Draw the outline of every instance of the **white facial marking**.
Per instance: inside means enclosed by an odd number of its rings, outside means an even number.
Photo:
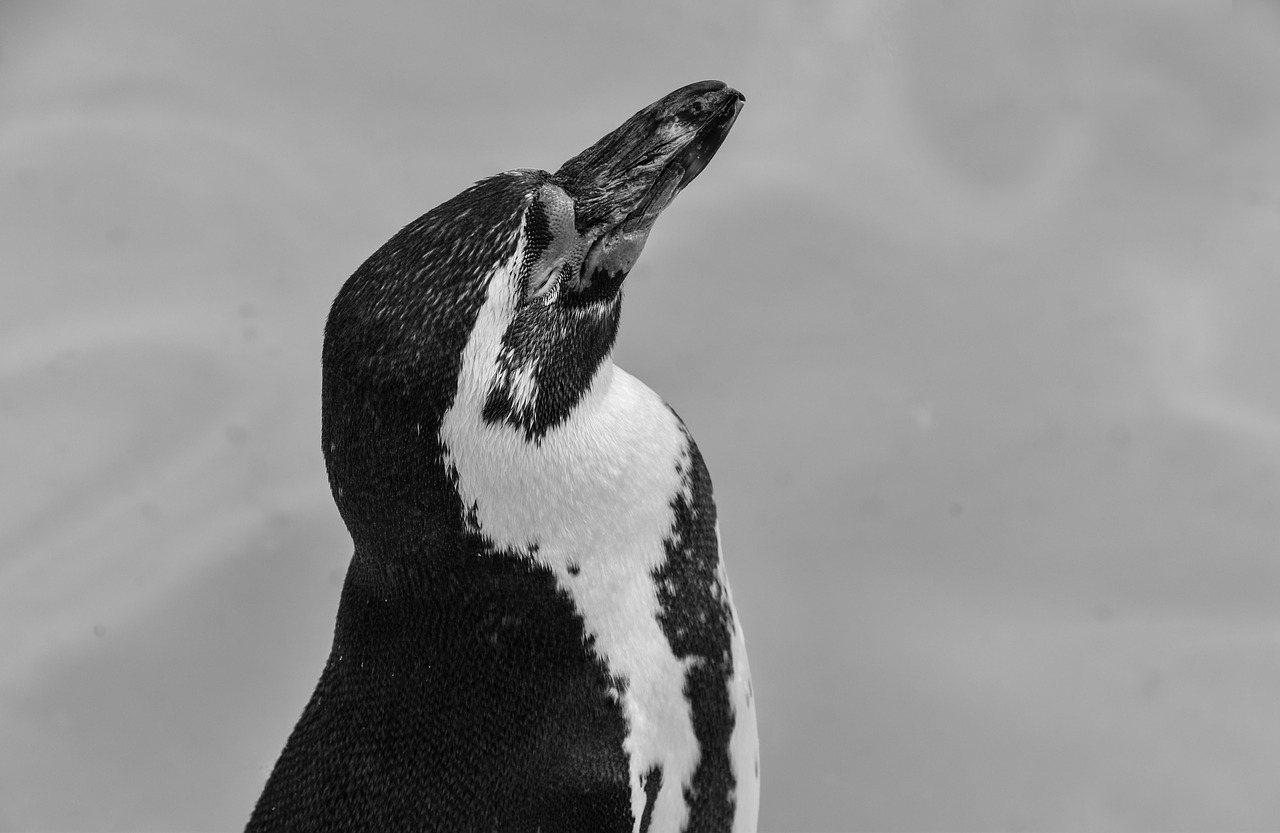
[[[504,422],[489,424],[481,417],[486,396],[499,372],[497,361],[503,336],[515,313],[524,239],[513,256],[490,275],[487,296],[464,352],[457,394],[439,431],[464,507],[474,506],[477,529],[497,547],[524,550],[537,543],[536,559],[552,570],[560,587],[571,596],[609,672],[627,679],[627,689],[620,699],[627,718],[632,810],[638,828],[646,801],[640,776],[658,764],[664,777],[652,815],[651,830],[680,830],[688,817],[683,794],[698,763],[698,750],[684,689],[687,663],[675,657],[657,619],[658,603],[651,573],[666,560],[664,542],[674,527],[671,501],[683,488],[674,462],[687,452],[687,441],[674,415],[654,392],[605,358],[594,376],[590,389],[568,417],[536,443],[527,441],[522,431]]]

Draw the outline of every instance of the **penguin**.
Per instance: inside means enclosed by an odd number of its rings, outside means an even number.
[[[758,737],[747,656],[720,552],[720,538],[708,469],[686,426],[661,397],[612,363],[624,282],[660,213],[705,167],[729,133],[746,97],[718,80],[680,87],[639,112],[554,172],[519,168],[484,179],[405,226],[361,265],[336,295],[325,326],[322,360],[322,443],[331,492],[355,545],[339,602],[331,652],[314,691],[265,784],[246,831],[749,831],[756,827],[759,787]]]

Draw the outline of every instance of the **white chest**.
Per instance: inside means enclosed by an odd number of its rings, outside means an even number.
[[[653,572],[663,565],[675,521],[673,502],[682,495],[688,501],[689,441],[676,416],[653,391],[606,359],[597,370],[589,390],[569,416],[536,442],[508,423],[484,421],[482,405],[495,374],[499,344],[512,310],[509,283],[496,276],[465,352],[456,400],[445,416],[440,433],[446,464],[455,470],[458,493],[475,529],[497,548],[526,553],[552,571],[559,586],[572,598],[596,651],[613,675],[626,679],[626,691],[616,692],[627,719],[633,816],[639,821],[647,801],[642,776],[657,765],[664,776],[652,813],[651,830],[680,830],[688,814],[683,793],[699,763],[699,748],[684,684],[691,660],[677,657],[658,620],[659,602]],[[736,621],[733,625],[734,678],[730,683],[737,718],[732,747],[737,775],[739,829],[754,829],[756,794],[756,731],[745,655]]]

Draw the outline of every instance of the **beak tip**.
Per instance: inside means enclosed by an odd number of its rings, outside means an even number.
[[[733,125],[746,99],[742,93],[720,81],[708,80],[687,85],[648,105],[585,151],[565,162],[553,178],[577,201],[579,231],[598,223],[618,223],[630,216],[635,226],[641,219],[650,224],[683,187],[706,167]]]

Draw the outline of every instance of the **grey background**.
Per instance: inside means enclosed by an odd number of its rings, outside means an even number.
[[[748,105],[717,159],[662,218],[629,282],[617,361],[667,398],[692,427],[714,476],[730,575],[747,634],[761,717],[764,829],[1244,829],[1280,827],[1280,384],[1275,367],[1280,344],[1280,16],[1274,3],[819,3],[10,2],[0,8],[0,828],[20,830],[214,830],[240,826],[321,669],[350,543],[329,499],[318,442],[319,347],[326,307],[345,277],[397,228],[480,177],[512,167],[554,168],[648,102],[690,81],[718,77],[746,92]]]

